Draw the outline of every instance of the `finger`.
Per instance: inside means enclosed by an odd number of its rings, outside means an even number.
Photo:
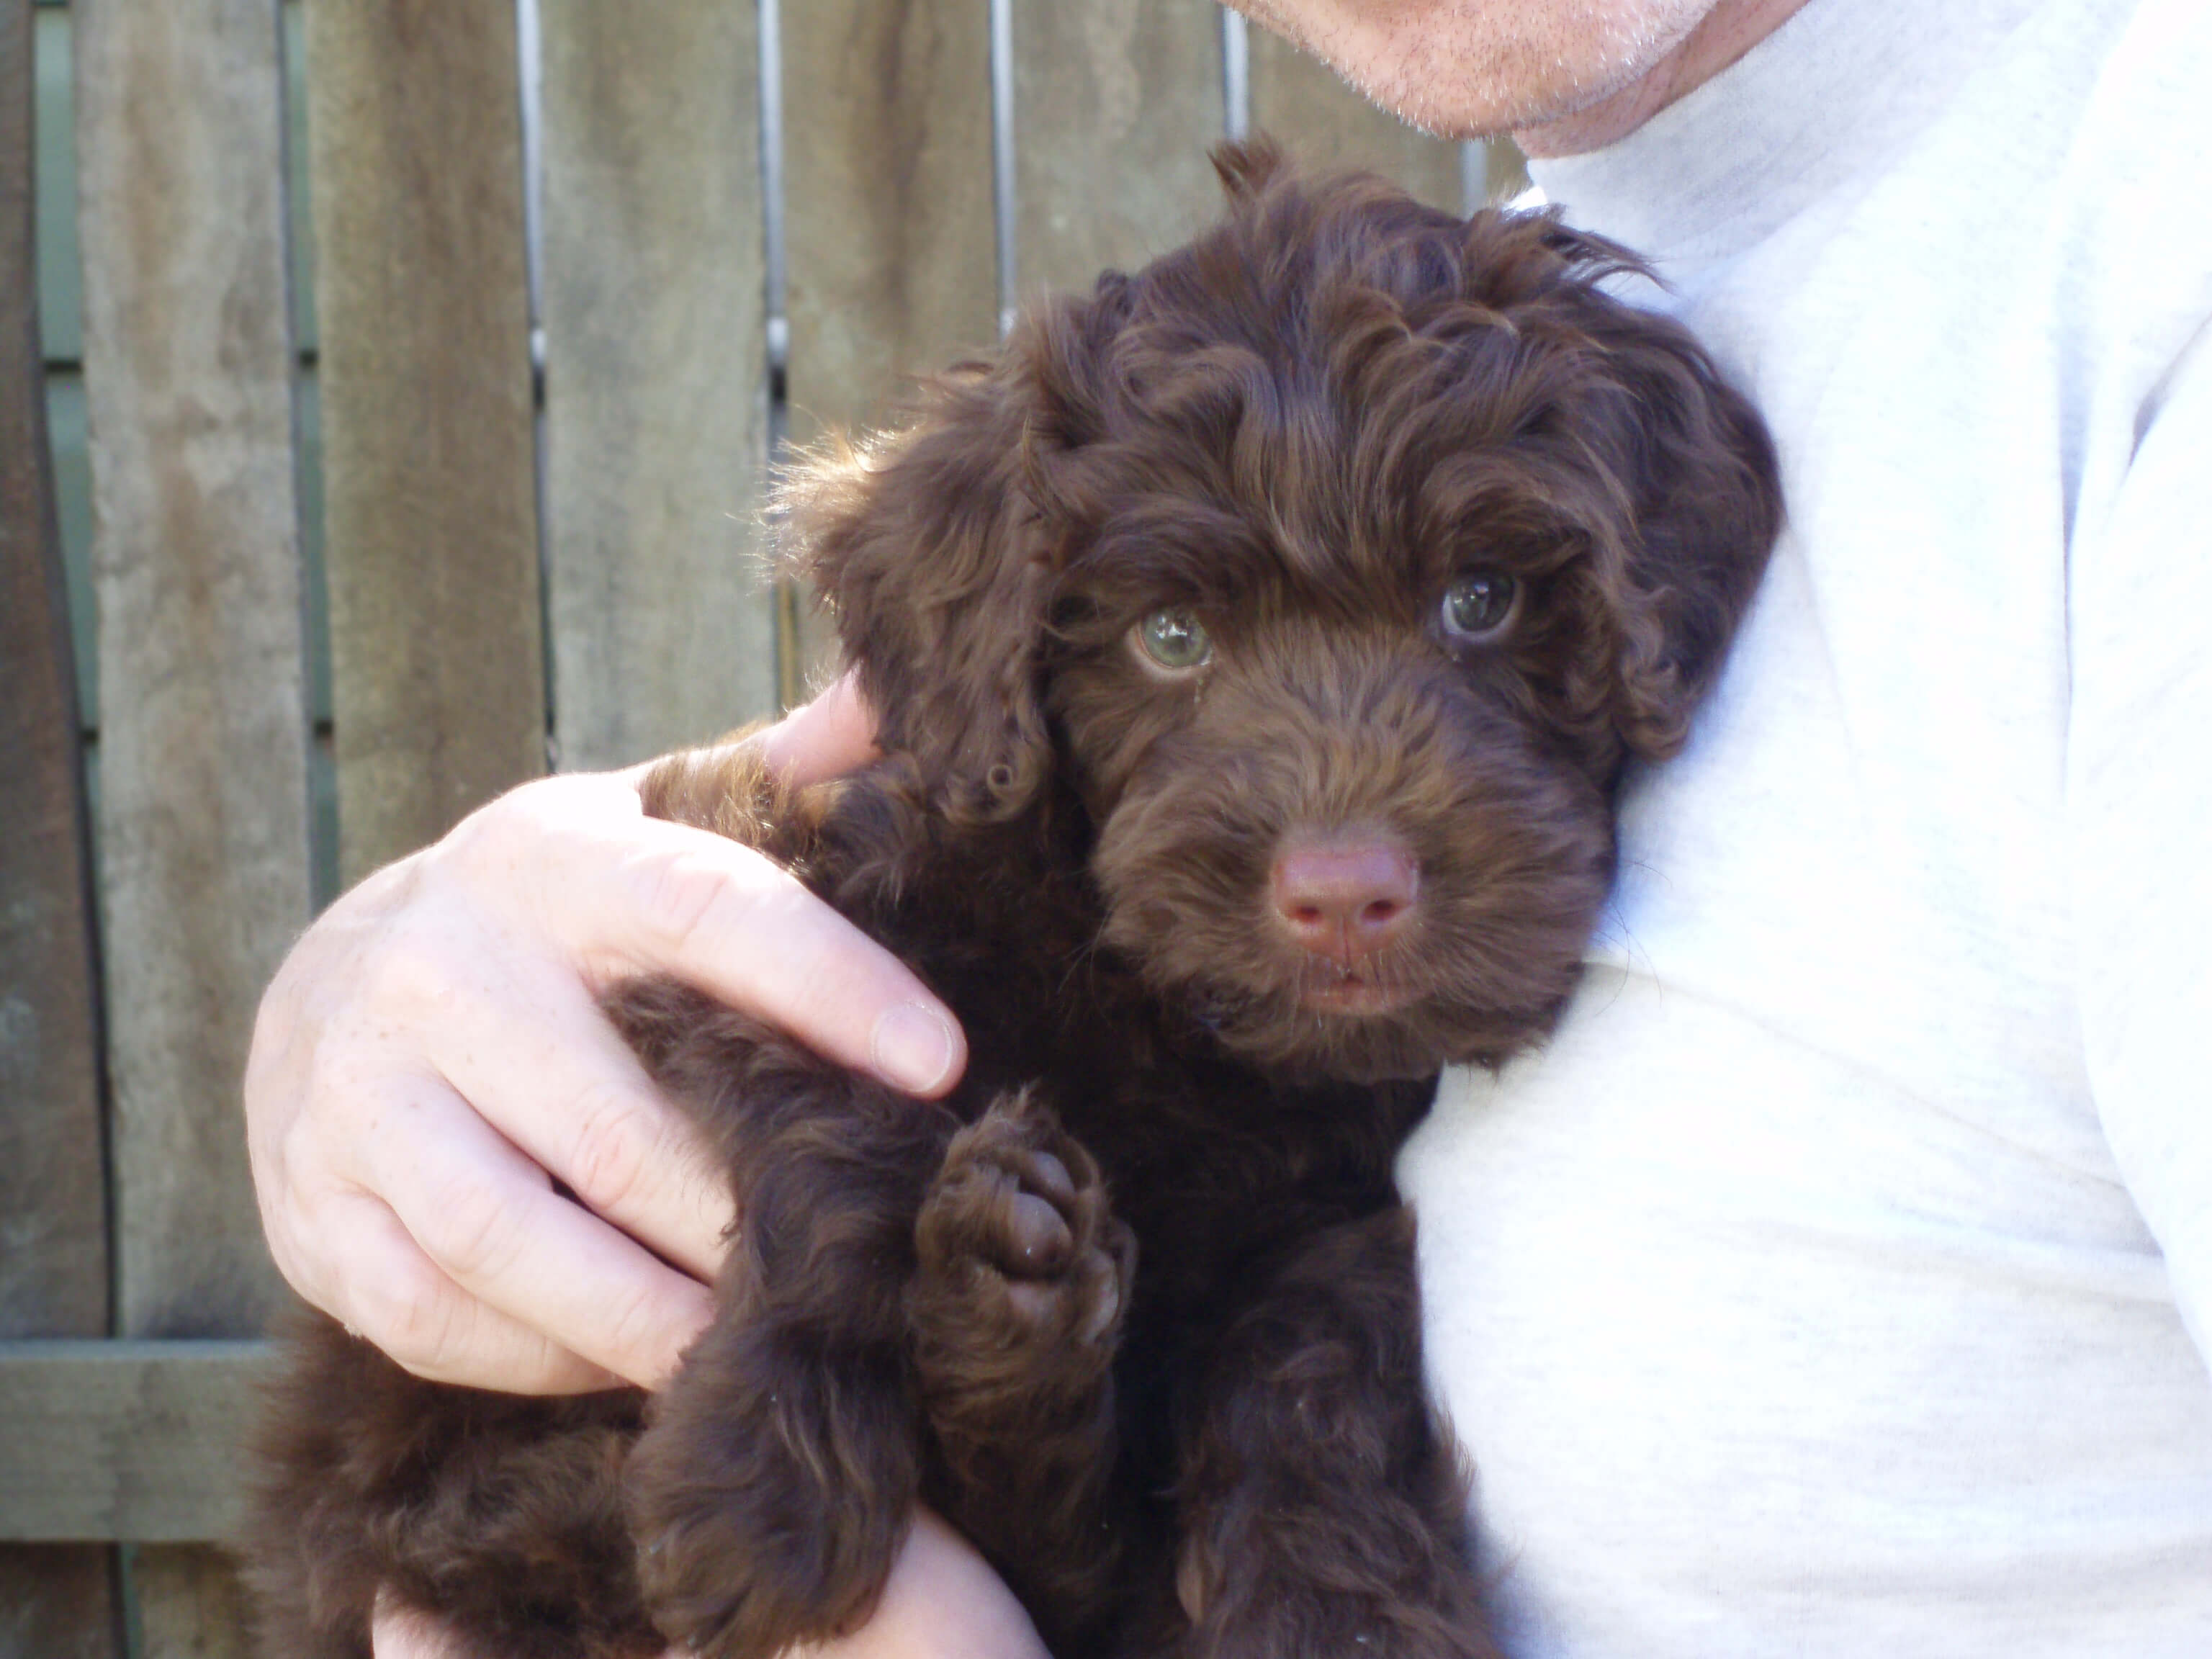
[[[380,1589],[374,1602],[371,1628],[373,1659],[471,1659],[456,1634],[441,1620],[401,1602],[386,1589]]]
[[[952,1017],[908,969],[771,861],[748,848],[690,826],[640,817],[618,837],[578,837],[569,857],[558,860],[562,891],[549,897],[548,925],[580,961],[611,954],[632,971],[665,972],[795,1036],[825,1058],[913,1094],[932,1097],[951,1087],[965,1061],[964,1042]]]
[[[390,1208],[369,1194],[334,1194],[324,1199],[325,1225],[347,1240],[348,1255],[326,1295],[302,1290],[313,1302],[414,1374],[428,1380],[517,1394],[557,1395],[593,1392],[623,1386],[625,1380],[471,1297],[435,1267]]]
[[[1003,1583],[970,1544],[929,1510],[919,1510],[873,1612],[866,1623],[848,1636],[793,1650],[805,1659],[1050,1659],[1030,1618]]]
[[[699,1279],[710,1280],[718,1272],[734,1212],[728,1188],[693,1124],[656,1091],[642,1067],[580,986],[567,975],[546,974],[501,986],[498,994],[469,995],[435,1035],[443,1041],[432,1056],[449,1084],[509,1141],[566,1184],[586,1206]]]
[[[447,1088],[427,1081],[386,1109],[385,1120],[365,1142],[362,1185],[380,1194],[434,1267],[479,1304],[565,1346],[578,1356],[640,1386],[653,1387],[668,1375],[712,1313],[711,1296],[699,1282],[666,1266],[617,1228],[553,1192],[549,1177]],[[434,1352],[394,1357],[425,1374],[441,1361]],[[435,1163],[418,1164],[410,1153],[417,1146],[436,1146]]]
[[[860,696],[856,672],[848,670],[816,698],[749,739],[792,785],[803,786],[841,775],[876,759],[875,717]]]

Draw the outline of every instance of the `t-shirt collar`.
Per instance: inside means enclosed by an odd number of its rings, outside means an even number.
[[[1531,174],[1548,201],[1563,205],[1571,222],[1625,242],[1674,276],[1741,251],[1875,162],[1942,106],[1994,33],[2009,30],[2036,0],[1811,0],[1733,64],[1609,147],[1587,154],[1531,162]]]

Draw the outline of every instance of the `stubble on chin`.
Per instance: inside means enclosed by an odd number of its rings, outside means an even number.
[[[1574,118],[1650,79],[1714,6],[1711,0],[1229,0],[1235,9],[1324,62],[1367,98],[1413,126],[1443,138],[1488,137],[1574,126]]]

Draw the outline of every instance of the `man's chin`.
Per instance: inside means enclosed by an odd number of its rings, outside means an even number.
[[[1633,91],[1674,53],[1713,5],[1713,0],[1553,0],[1539,4],[1468,3],[1466,0],[1415,0],[1378,9],[1362,0],[1229,0],[1234,8],[1327,64],[1375,104],[1424,132],[1449,140],[1513,138],[1531,155],[1561,155],[1603,147],[1632,130],[1666,101],[1637,98]]]

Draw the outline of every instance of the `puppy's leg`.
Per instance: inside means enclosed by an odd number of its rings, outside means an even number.
[[[289,1371],[271,1383],[256,1440],[259,1474],[242,1546],[258,1605],[259,1651],[270,1659],[369,1659],[371,1613],[380,1601],[427,1617],[465,1659],[650,1659],[665,1650],[640,1601],[622,1501],[622,1467],[641,1416],[642,1397],[632,1391],[561,1399],[526,1399],[444,1386],[416,1378],[321,1315],[302,1311],[288,1334]]]
[[[1359,1655],[1390,1659],[1492,1659],[1478,1583],[1469,1563],[1464,1477],[1454,1444],[1424,1391],[1412,1214],[1399,1207],[1325,1230],[1304,1243],[1231,1324],[1208,1365],[1193,1431],[1182,1452],[1182,1500],[1176,1593],[1192,1623],[1185,1651],[1214,1659]]]
[[[1024,1092],[1000,1099],[953,1140],[917,1222],[917,1273],[906,1294],[920,1390],[940,1456],[927,1496],[1003,1570],[1056,1651],[1103,1616],[1116,1565],[1113,1474],[1116,1449],[1111,1366],[1135,1265],[1134,1239],[1111,1213],[1096,1161]]]
[[[757,1659],[857,1626],[872,1608],[907,1527],[919,1490],[919,1435],[900,1293],[913,1269],[915,1213],[951,1128],[947,1115],[786,1050],[773,1055],[732,1043],[724,1081],[746,1101],[753,1133],[738,1136],[750,1165],[738,1183],[739,1233],[718,1293],[717,1316],[658,1400],[630,1462],[631,1515],[646,1601],[665,1635],[702,1659]]]

